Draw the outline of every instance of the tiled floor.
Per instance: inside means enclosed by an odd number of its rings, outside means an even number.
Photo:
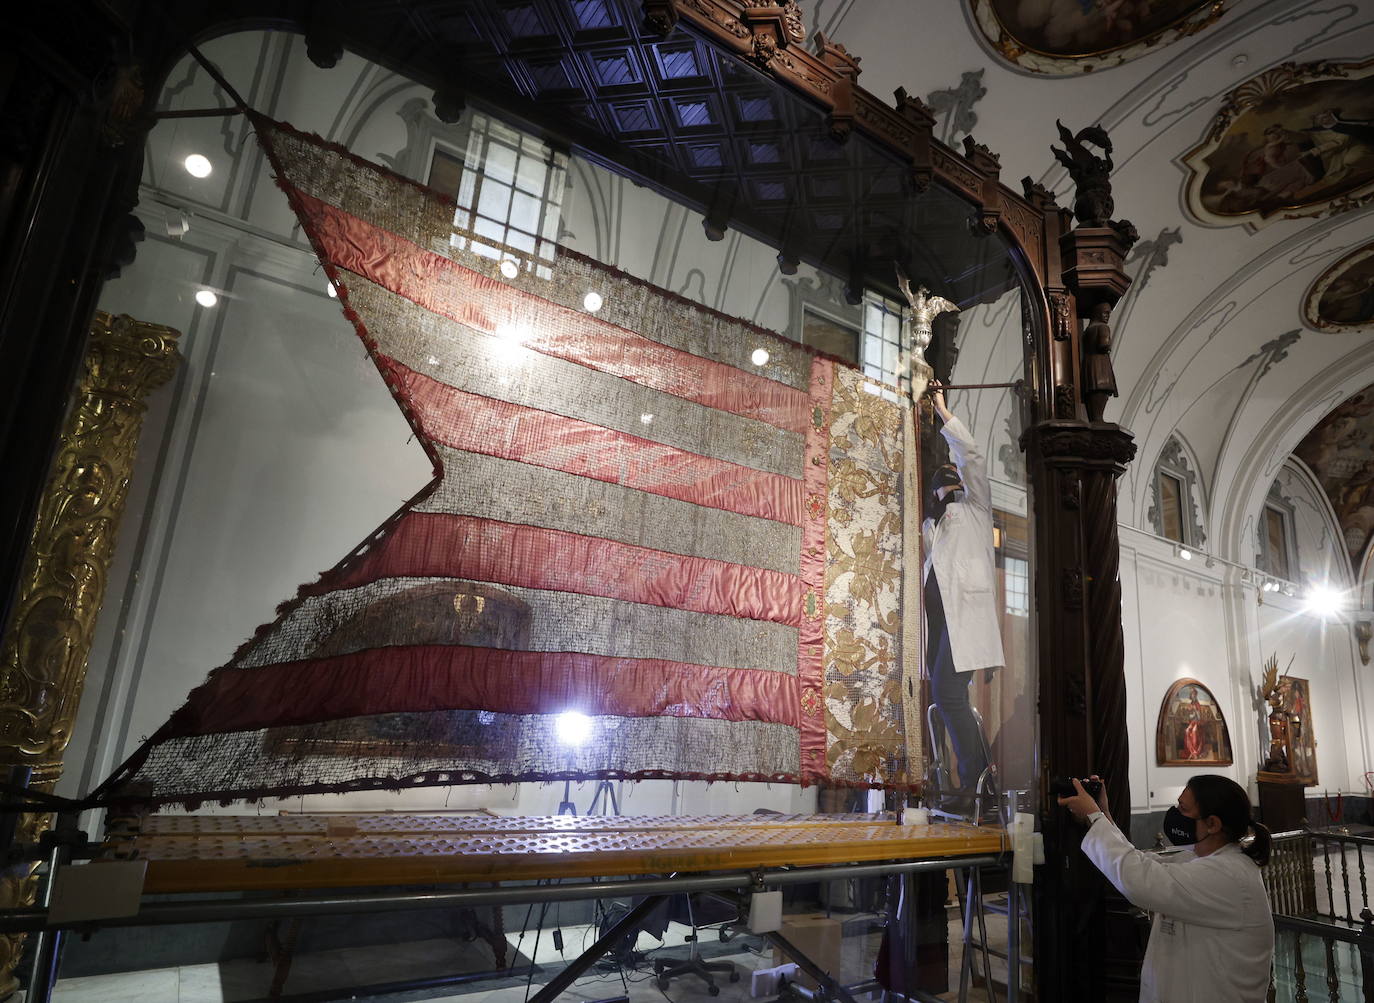
[[[637,948],[647,959],[631,972],[592,970],[559,998],[571,1001],[588,1001],[627,996],[635,1003],[666,1000],[670,1003],[750,1000],[751,972],[777,964],[770,949],[756,954],[760,941],[742,935],[723,945],[712,936],[702,942],[708,960],[734,962],[742,976],[737,983],[718,977],[719,996],[710,995],[703,980],[690,975],[673,980],[665,991],[658,988],[651,966],[655,957],[673,960],[686,956],[688,928],[673,923],[662,942],[641,933]],[[270,974],[267,964],[244,961],[59,980],[54,997],[57,1003],[238,1003],[265,998]],[[296,957],[287,986],[287,994],[313,992],[330,986],[379,984],[451,969],[461,947],[450,941],[422,941],[374,951],[353,950],[320,952]],[[399,1003],[422,1000],[461,1003],[522,1003],[542,986],[563,960],[570,960],[596,937],[588,927],[567,927],[562,930],[564,950],[556,950],[547,932],[540,937],[537,951],[529,934],[522,943],[517,935],[508,936],[513,949],[547,966],[530,978],[487,979],[455,989],[436,989],[371,997],[339,997]],[[841,977],[851,985],[864,979],[871,971],[879,934],[872,933],[845,943],[845,969]],[[958,918],[951,922],[951,980],[957,986],[960,958]],[[1005,944],[1005,925],[994,922],[989,934],[991,942]],[[981,990],[973,990],[967,999],[979,1003],[988,999]],[[863,994],[858,999],[881,999],[881,994]],[[775,993],[757,998],[776,999]]]

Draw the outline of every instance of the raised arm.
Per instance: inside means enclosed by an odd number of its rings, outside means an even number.
[[[1196,863],[1171,864],[1135,848],[1111,820],[1104,815],[1095,819],[1083,839],[1082,849],[1115,887],[1133,904],[1143,909],[1165,914],[1191,924],[1222,929],[1239,929],[1242,925],[1242,910],[1237,908],[1235,883],[1222,869]]]
[[[986,459],[974,437],[960,419],[950,412],[946,405],[943,390],[937,386],[932,395],[934,407],[943,422],[942,433],[948,442],[952,459],[958,470],[965,489],[965,501],[990,512],[992,507],[990,487],[987,474]]]

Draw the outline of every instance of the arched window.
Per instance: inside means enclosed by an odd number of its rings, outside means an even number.
[[[1153,471],[1152,500],[1147,516],[1157,535],[1173,540],[1187,547],[1202,548],[1206,541],[1199,502],[1200,490],[1195,464],[1178,437],[1171,436],[1160,454]]]
[[[1281,492],[1280,481],[1276,479],[1272,484],[1261,510],[1258,526],[1258,546],[1256,556],[1256,566],[1267,574],[1286,581],[1296,581],[1299,567],[1294,521],[1295,503]]]

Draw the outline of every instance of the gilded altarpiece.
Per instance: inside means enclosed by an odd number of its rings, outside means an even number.
[[[88,655],[107,581],[146,408],[145,395],[171,378],[181,360],[175,329],[100,312],[93,322],[83,370],[30,539],[29,556],[15,604],[15,613],[0,649],[0,753],[6,766],[31,766],[33,788],[49,793],[60,776],[86,674]],[[11,908],[33,903],[37,882],[28,864],[7,870],[0,886],[0,906]],[[0,999],[17,987],[13,974],[23,947],[23,935],[0,937]],[[22,815],[17,840],[35,843],[49,821],[45,814]]]

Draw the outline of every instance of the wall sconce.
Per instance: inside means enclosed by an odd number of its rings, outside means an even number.
[[[1370,661],[1370,654],[1369,647],[1371,638],[1374,638],[1374,624],[1367,620],[1357,620],[1353,625],[1355,635],[1362,664],[1368,665]]]

